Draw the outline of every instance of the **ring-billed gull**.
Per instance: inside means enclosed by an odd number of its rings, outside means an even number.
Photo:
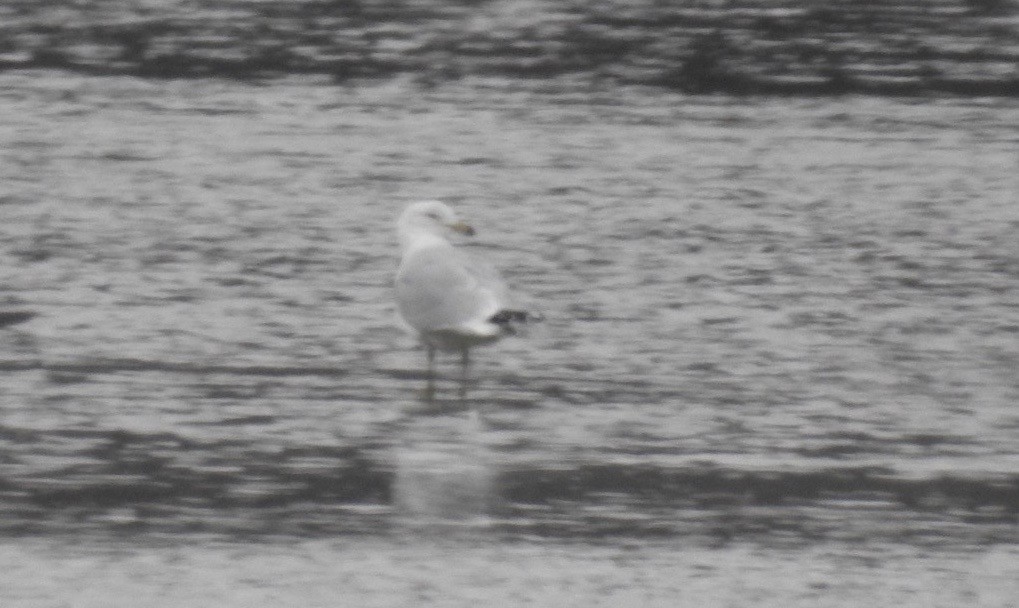
[[[472,236],[474,229],[459,219],[450,207],[439,201],[420,201],[408,206],[396,222],[402,253],[402,258],[395,280],[396,297],[400,316],[416,332],[427,349],[428,381],[426,393],[429,398],[434,394],[434,360],[436,350],[459,352],[461,356],[461,398],[465,395],[469,369],[469,348],[492,342],[513,331],[513,323],[526,320],[529,314],[508,307],[508,294],[506,286],[494,268],[454,247],[447,238],[451,232]]]

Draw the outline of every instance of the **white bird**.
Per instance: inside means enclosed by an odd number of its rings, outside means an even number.
[[[396,297],[400,316],[417,334],[427,349],[428,381],[426,392],[428,400],[434,395],[434,360],[436,350],[459,352],[461,356],[461,377],[460,396],[465,397],[469,370],[469,348],[492,342],[509,333],[514,333],[513,323],[528,320],[528,313],[509,308],[507,288],[494,268],[454,247],[447,238],[453,232],[470,236],[474,234],[474,229],[459,219],[450,207],[439,201],[420,201],[408,206],[397,220],[397,230],[402,251],[402,258],[395,280]]]

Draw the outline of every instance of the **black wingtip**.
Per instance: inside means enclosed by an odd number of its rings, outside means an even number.
[[[516,322],[527,322],[529,315],[526,311],[512,310],[503,309],[488,319],[491,322],[500,325]]]
[[[504,309],[500,311],[488,319],[488,321],[499,326],[507,333],[515,333],[514,325],[543,320],[542,316],[525,311]]]
[[[36,313],[29,311],[0,311],[0,327],[4,327],[22,323],[35,317]]]

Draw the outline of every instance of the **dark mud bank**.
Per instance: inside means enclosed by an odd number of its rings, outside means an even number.
[[[572,538],[693,536],[725,541],[739,539],[810,541],[821,539],[898,541],[924,543],[1015,542],[1019,512],[1019,477],[1013,474],[943,473],[919,475],[887,467],[840,464],[834,459],[802,462],[785,470],[735,466],[702,455],[677,466],[614,462],[610,454],[594,454],[586,461],[550,464],[512,462],[511,454],[498,448],[485,452],[481,484],[455,475],[423,479],[428,484],[471,496],[484,505],[469,515],[492,516],[494,528],[506,533]],[[8,446],[8,464],[0,472],[1,535],[64,533],[71,530],[290,536],[375,533],[389,529],[401,514],[395,496],[415,473],[404,471],[387,456],[394,442],[380,438],[362,445],[312,446],[288,445],[273,449],[257,441],[239,438],[202,443],[169,432],[148,434],[118,430],[81,429],[44,432],[2,427],[0,437]],[[265,426],[272,421],[251,419],[220,422],[240,428]]]
[[[590,3],[405,2],[305,0],[283,3],[212,0],[196,3],[167,2],[159,8],[138,8],[126,2],[76,3],[60,0],[43,3],[24,0],[7,3],[0,13],[0,69],[55,68],[87,73],[136,75],[157,78],[215,77],[257,79],[300,73],[325,74],[342,83],[408,74],[426,88],[471,75],[493,75],[537,79],[577,78],[599,87],[622,83],[651,85],[697,93],[816,95],[856,93],[883,95],[921,95],[934,94],[1017,96],[1019,88],[1019,10],[1008,0],[875,0],[835,3],[816,0],[649,3],[612,0]]]

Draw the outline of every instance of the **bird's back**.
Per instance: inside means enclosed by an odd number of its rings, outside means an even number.
[[[443,244],[409,250],[405,255],[396,277],[396,294],[400,314],[409,325],[422,334],[433,332],[462,332],[467,337],[474,333],[479,338],[497,335],[500,329],[488,320],[502,308],[506,290],[499,276],[491,267],[476,260],[448,244]]]

